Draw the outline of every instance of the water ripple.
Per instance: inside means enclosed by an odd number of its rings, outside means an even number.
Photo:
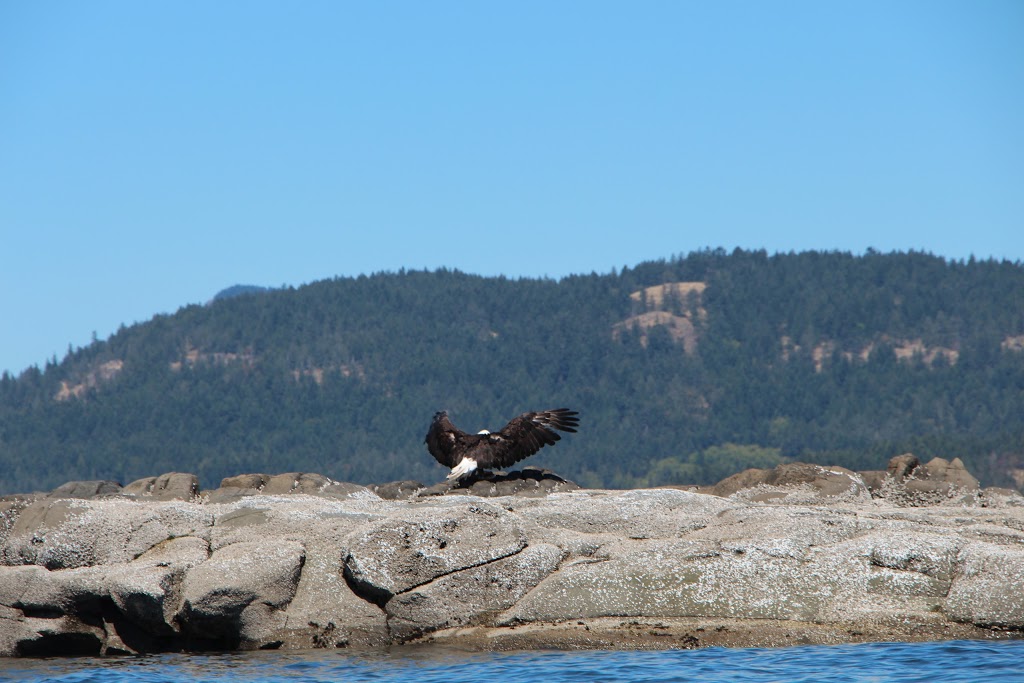
[[[300,683],[382,681],[418,683],[513,683],[543,681],[553,683],[589,683],[629,681],[635,683],[768,683],[776,681],[790,683],[961,683],[1024,683],[1024,640],[1005,641],[959,641],[936,643],[880,643],[834,646],[807,646],[772,649],[709,649],[649,652],[619,651],[537,651],[502,653],[473,653],[441,648],[396,648],[390,652],[351,653],[343,651],[325,651],[186,655],[175,654],[105,659],[0,659],[0,680],[69,683],[159,683],[184,680],[219,682],[295,681]]]

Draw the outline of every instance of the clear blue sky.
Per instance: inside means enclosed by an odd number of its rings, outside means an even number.
[[[1024,258],[1024,3],[1019,0],[764,2],[390,2],[128,1],[64,2],[0,0],[0,369],[16,373],[132,323],[207,299],[233,283],[294,286],[338,275],[445,266],[487,275],[548,276],[600,272],[702,248],[925,250],[949,258]]]

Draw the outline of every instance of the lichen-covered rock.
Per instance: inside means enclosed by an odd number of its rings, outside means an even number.
[[[139,492],[89,498],[8,497],[0,501],[0,655],[99,654],[190,649],[368,647],[434,639],[483,647],[689,647],[708,644],[753,645],[881,639],[984,638],[1024,631],[1024,510],[1015,492],[970,491],[955,462],[910,466],[907,459],[885,475],[883,488],[930,481],[955,487],[957,495],[922,507],[883,497],[868,498],[849,472],[811,466],[762,471],[725,497],[676,489],[554,492],[474,495],[475,483],[453,495],[425,496],[421,487],[398,484],[393,493],[301,474],[279,478],[281,493],[267,494],[267,475],[225,481],[221,495],[161,500],[156,478],[137,487]],[[508,481],[539,482],[544,479],[496,474]],[[169,475],[160,491],[177,488]]]
[[[189,569],[182,583],[183,606],[179,618],[189,638],[238,646],[258,646],[267,641],[267,634],[284,624],[283,609],[294,597],[305,556],[303,545],[294,541],[270,539],[263,542],[240,543],[227,546],[213,553],[208,560]]]
[[[721,498],[672,489],[656,489],[640,491],[582,491],[578,493],[558,494],[547,498],[516,500],[510,504],[519,515],[542,528],[539,533],[555,534],[565,530],[594,536],[607,535],[637,539],[675,537],[705,527],[720,513],[737,505]]]
[[[134,481],[126,485],[121,489],[121,494],[127,496],[136,497],[150,494],[157,480],[156,476],[142,478]]]
[[[563,551],[556,546],[548,544],[537,544],[504,558],[444,575],[429,583],[396,595],[384,605],[393,636],[402,640],[439,629],[470,624],[492,623],[496,615],[512,606],[555,569],[563,557]]]
[[[157,477],[149,493],[154,497],[161,500],[194,500],[199,494],[200,490],[198,478],[194,474],[184,473],[166,473]]]
[[[425,487],[422,483],[412,480],[403,480],[372,486],[369,488],[382,498],[390,500],[404,500],[412,498],[416,493]]]
[[[868,483],[872,496],[903,507],[983,505],[988,503],[980,490],[979,481],[969,473],[961,460],[957,457],[950,461],[937,457],[924,464],[920,463],[916,456],[908,453],[892,458],[885,473],[875,472],[861,473]],[[993,498],[996,504],[1008,503],[1002,499]]]
[[[770,470],[751,469],[734,475],[716,484],[709,492],[719,496],[729,496],[756,502],[771,502],[793,504],[822,504],[828,502],[865,502],[870,499],[870,491],[864,480],[856,473],[841,467],[826,467],[804,463],[783,463]]]
[[[247,490],[254,492],[262,491],[265,486],[271,477],[269,475],[261,473],[253,473],[251,474],[244,474],[223,478],[220,484],[220,488],[235,488]]]
[[[360,596],[382,606],[394,595],[427,583],[445,574],[495,561],[521,551],[526,545],[526,538],[518,520],[501,508],[481,502],[448,502],[436,506],[411,508],[405,513],[373,524],[348,539],[348,552],[344,561],[346,578]]]
[[[192,536],[170,538],[153,547],[129,563],[106,572],[104,579],[104,585],[112,601],[122,616],[137,628],[147,632],[156,637],[170,637],[180,630],[175,618],[182,606],[181,586],[187,570],[206,561],[210,555],[208,541]]]
[[[890,459],[887,469],[887,474],[897,480],[902,481],[912,474],[916,468],[920,465],[919,459],[911,453],[901,454]]]
[[[68,482],[58,487],[47,495],[51,498],[68,498],[89,499],[104,495],[110,495],[120,493],[122,488],[119,483],[108,480],[100,480],[96,481],[76,481]]]
[[[316,493],[334,482],[326,476],[314,473],[285,473],[270,477],[261,491],[268,495],[276,495],[290,493]]]
[[[975,543],[966,547],[961,554],[959,572],[943,605],[943,612],[953,620],[1005,629],[1024,630],[1024,547],[1019,545],[1007,546],[984,543]]]
[[[355,595],[343,579],[340,562],[340,540],[326,532],[307,543],[303,570],[293,598],[287,607],[285,625],[274,635],[284,646],[298,648],[319,648],[383,646],[389,644],[390,640],[386,614],[378,607]]]
[[[6,564],[37,564],[52,569],[65,569],[102,564],[116,564],[130,561],[150,548],[173,536],[205,534],[212,523],[212,516],[198,507],[161,504],[149,505],[127,500],[104,499],[89,502],[72,499],[41,499],[23,509],[0,548],[0,556]]]
[[[526,622],[605,617],[721,617],[807,621],[815,620],[826,602],[849,590],[856,580],[848,572],[824,573],[822,564],[800,553],[772,546],[761,548],[751,545],[742,552],[726,549],[711,541],[660,540],[643,543],[622,543],[610,549],[610,559],[600,562],[579,562],[566,566],[545,581],[504,615],[502,623],[511,624]]]
[[[184,473],[166,473],[158,476],[142,478],[130,483],[119,491],[122,495],[134,498],[165,500],[181,500],[190,501],[195,499],[200,493],[199,481],[195,474]]]
[[[507,496],[542,497],[552,493],[575,491],[581,488],[576,484],[566,480],[551,471],[527,465],[520,471],[507,472],[499,471],[475,471],[470,475],[456,482],[445,481],[428,487],[421,487],[413,494],[419,497],[454,495],[471,495],[481,497],[500,497]],[[385,488],[386,494],[391,491]]]

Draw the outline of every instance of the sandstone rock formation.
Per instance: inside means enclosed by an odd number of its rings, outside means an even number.
[[[103,654],[181,650],[338,647],[369,647],[433,640],[483,648],[556,647],[694,647],[706,645],[762,645],[890,639],[992,638],[1024,633],[1024,498],[1015,492],[980,490],[958,460],[922,463],[903,455],[881,474],[797,464],[739,474],[713,488],[718,495],[670,488],[628,491],[584,490],[540,471],[488,476],[451,496],[409,481],[367,488],[308,473],[232,476],[216,490],[200,493],[189,475],[167,475],[120,487],[110,482],[74,483],[49,494],[0,498],[0,656]]]

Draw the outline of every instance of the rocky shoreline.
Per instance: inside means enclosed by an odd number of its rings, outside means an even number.
[[[485,475],[456,490],[404,482],[365,487],[307,473],[251,474],[225,479],[217,490],[200,491],[194,475],[171,473],[121,486],[113,482],[71,482],[49,493],[0,497],[0,656],[107,655],[149,652],[289,648],[372,648],[432,642],[476,649],[569,648],[687,648],[707,646],[775,646],[807,643],[1019,637],[1024,634],[1024,496],[1006,489],[981,489],[959,460],[922,462],[907,454],[893,459],[886,472],[858,472],[799,463],[741,473],[708,488],[686,487],[626,491],[586,490],[540,469]]]

